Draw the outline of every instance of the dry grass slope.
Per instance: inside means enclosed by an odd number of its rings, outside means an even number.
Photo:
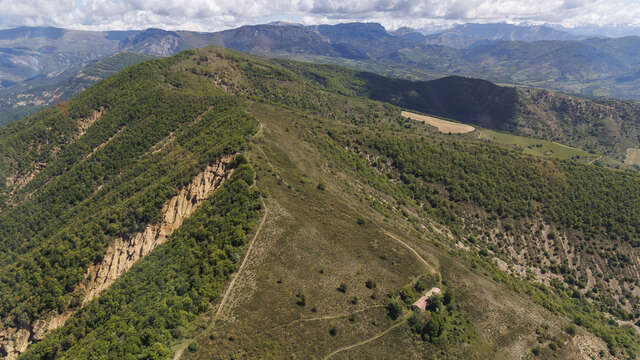
[[[406,111],[402,111],[402,116],[414,120],[426,123],[437,128],[440,132],[448,134],[462,134],[471,132],[476,129],[472,126],[468,125],[444,120],[430,116],[422,115]]]
[[[634,148],[628,148],[626,152],[626,155],[624,163],[628,165],[640,165],[640,149]]]
[[[195,334],[196,350],[183,352],[181,359],[239,358],[296,359],[363,359],[386,358],[419,359],[432,357],[482,359],[534,358],[530,349],[538,344],[536,328],[547,325],[550,334],[561,336],[569,321],[553,315],[526,299],[509,291],[486,276],[474,272],[454,258],[450,251],[434,245],[449,240],[446,235],[433,231],[427,239],[416,237],[411,224],[402,216],[386,216],[370,207],[370,201],[375,197],[381,201],[392,201],[339,166],[336,158],[321,151],[313,124],[325,120],[268,105],[251,103],[248,111],[261,122],[261,136],[257,137],[247,155],[257,171],[257,185],[265,195],[269,212],[262,230],[256,237],[253,253],[242,273],[238,274],[235,288],[226,305],[224,318],[215,320],[216,303],[200,327],[209,329]],[[479,333],[478,339],[454,348],[440,348],[416,338],[403,318],[394,321],[388,317],[385,307],[389,300],[387,295],[405,286],[418,276],[438,272],[448,286],[458,292],[461,306]],[[591,355],[607,349],[601,340],[581,330],[578,337],[568,340],[554,355],[565,359],[582,359],[580,347],[588,345]],[[369,289],[364,283],[370,279],[376,282],[377,288]],[[342,282],[346,285],[346,293],[336,290]],[[324,183],[324,190],[316,188],[318,183]],[[367,222],[359,224],[358,218],[365,218]],[[306,301],[300,303],[301,294]]]

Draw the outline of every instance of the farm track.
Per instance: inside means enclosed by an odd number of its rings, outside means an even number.
[[[242,272],[247,262],[247,260],[250,256],[255,241],[259,235],[264,224],[267,218],[268,210],[264,201],[262,201],[262,205],[264,209],[264,213],[261,221],[251,241],[250,242],[242,262],[238,270],[234,275],[229,285],[225,291],[223,295],[219,306],[214,317],[214,321],[218,320],[227,301],[229,295],[234,286],[235,282]]]
[[[416,250],[404,241],[389,232],[385,230],[382,231],[389,237],[395,240],[400,243],[416,256],[415,257],[429,270],[429,271],[433,273],[437,273],[436,269],[420,255],[419,254]]]
[[[384,308],[386,305],[373,305],[353,312],[337,314],[333,315],[328,315],[310,318],[302,318],[294,320],[288,323],[283,324],[269,329],[258,332],[258,334],[265,333],[263,332],[275,330],[296,324],[296,323],[307,322],[336,319],[341,318],[360,313],[373,309],[380,308]]]
[[[259,235],[266,220],[268,212],[265,202],[262,199],[262,205],[264,209],[264,213],[260,223],[257,228],[256,232],[250,242],[242,262],[237,272],[235,272],[229,285],[224,292],[220,303],[212,320],[212,324],[219,319],[230,294],[234,287],[236,280],[242,272],[249,257],[255,241]],[[172,359],[176,360],[180,359],[184,351],[190,342],[190,338],[189,341],[185,341],[178,346]]]
[[[357,343],[337,349],[323,358],[323,360],[326,360],[341,352],[347,351],[352,349],[366,344],[376,340],[380,338],[388,333],[394,329],[405,323],[408,317],[406,317],[396,323],[383,331],[367,339]]]

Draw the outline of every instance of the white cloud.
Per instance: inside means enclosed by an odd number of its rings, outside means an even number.
[[[372,21],[379,22],[390,28],[405,26],[420,28],[436,28],[457,23],[472,22],[550,23],[571,26],[597,25],[640,26],[640,2],[633,0],[405,0],[207,0],[74,0],[0,0],[0,27],[26,25],[47,25],[79,29],[138,29],[152,27],[206,31],[212,31],[278,19],[293,20],[306,23],[332,23],[346,21]]]

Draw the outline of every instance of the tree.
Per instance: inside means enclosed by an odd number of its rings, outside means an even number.
[[[447,319],[446,314],[435,313],[431,313],[428,321],[424,327],[422,332],[423,338],[428,337],[429,341],[433,342],[443,336],[446,331],[447,325]]]
[[[428,300],[426,308],[428,310],[431,312],[439,312],[442,307],[442,296],[438,295],[434,295]]]
[[[391,301],[387,306],[388,313],[389,317],[390,317],[395,320],[396,319],[401,315],[403,311],[402,307],[398,302],[394,301]]]

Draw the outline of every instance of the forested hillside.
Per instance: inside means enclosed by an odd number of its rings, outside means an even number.
[[[55,103],[67,100],[83,91],[90,86],[127,67],[152,58],[148,56],[131,53],[117,53],[92,63],[81,69],[73,68],[51,77],[37,77],[4,89],[0,89],[0,126],[13,122]]]
[[[448,135],[401,116],[401,106],[418,108],[420,98],[438,114],[452,116],[454,107],[437,96],[437,91],[454,91],[471,80],[456,77],[433,83],[409,83],[338,68],[264,59],[213,46],[135,65],[88,89],[79,96],[0,129],[0,181],[3,198],[0,219],[0,358],[34,359],[387,358],[637,358],[640,344],[634,323],[640,319],[637,251],[640,234],[640,178],[635,171],[612,171],[592,165],[533,156],[477,138],[474,134]],[[496,100],[480,112],[480,100],[458,110],[460,114],[481,114],[482,125],[498,127],[515,122],[523,94],[484,82],[481,92]],[[421,311],[410,305],[435,286],[442,291]]]
[[[630,101],[599,101],[583,99],[540,89],[499,86],[484,80],[454,76],[430,81],[414,81],[387,78],[373,73],[353,71],[326,65],[316,65],[282,60],[278,63],[326,88],[346,94],[362,96],[379,101],[388,102],[402,107],[440,116],[490,129],[495,129],[518,135],[550,140],[584,149],[594,153],[607,155],[623,161],[628,148],[640,147],[639,137],[640,133],[640,105]]]

